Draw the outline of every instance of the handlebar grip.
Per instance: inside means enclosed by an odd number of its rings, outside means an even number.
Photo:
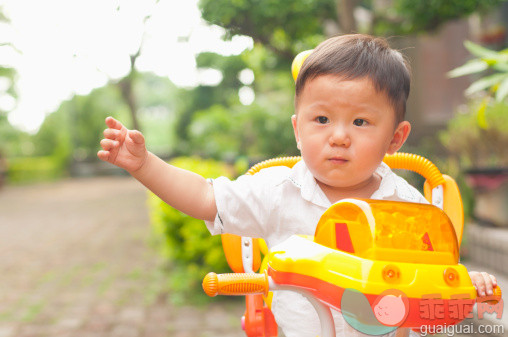
[[[263,294],[267,297],[269,285],[266,273],[261,274],[249,273],[240,273],[218,274],[211,272],[206,275],[203,281],[203,288],[206,294],[211,297],[218,295],[235,295],[258,294]]]
[[[485,302],[491,305],[493,305],[497,304],[502,297],[502,292],[500,287],[498,286],[497,286],[493,288],[493,295],[483,296],[477,298],[477,301],[480,302]]]

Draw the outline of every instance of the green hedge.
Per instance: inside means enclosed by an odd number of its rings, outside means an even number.
[[[211,271],[219,273],[230,272],[222,248],[220,236],[212,236],[207,229],[203,221],[186,215],[169,206],[152,193],[150,191],[148,200],[151,222],[154,234],[154,239],[157,249],[167,259],[168,263],[170,276],[171,300],[175,302],[204,299],[201,283],[204,276]],[[195,158],[180,157],[169,161],[172,165],[195,172],[206,178],[215,178],[221,176],[234,177],[235,168],[218,161]]]
[[[7,160],[7,180],[11,183],[29,183],[55,180],[65,175],[65,168],[61,160],[53,156],[45,156],[41,157],[27,157],[11,158]]]

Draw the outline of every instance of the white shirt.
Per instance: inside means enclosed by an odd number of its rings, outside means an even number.
[[[321,215],[332,205],[302,160],[292,168],[284,167],[273,167],[264,169],[254,175],[244,175],[234,181],[221,177],[212,181],[218,213],[213,222],[204,221],[212,235],[228,233],[249,237],[264,238],[269,249],[294,234],[313,235]],[[320,333],[320,327],[318,317],[310,303],[303,297],[295,292],[278,291],[273,294],[272,311],[278,324],[283,330],[286,337],[314,337]],[[372,194],[371,199],[377,199],[423,203],[428,203],[422,195],[402,178],[393,173],[385,163],[381,163],[375,172],[382,179],[379,188]],[[332,310],[335,318],[337,336],[367,336],[358,332],[345,323],[340,313]]]

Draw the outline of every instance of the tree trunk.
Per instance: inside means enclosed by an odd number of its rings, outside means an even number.
[[[130,72],[127,76],[120,81],[119,84],[121,91],[122,97],[127,105],[131,116],[132,122],[132,129],[141,131],[139,122],[137,116],[137,101],[133,89],[135,81],[136,76],[135,63],[137,58],[140,54],[140,50],[135,54],[130,56],[131,63],[131,67]]]
[[[337,18],[339,23],[340,28],[344,34],[355,33],[357,32],[357,26],[356,21],[354,15],[354,10],[357,4],[357,0],[337,0],[336,3]]]

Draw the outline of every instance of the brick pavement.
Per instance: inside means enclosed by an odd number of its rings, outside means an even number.
[[[235,336],[243,336],[238,322],[243,310],[240,302],[214,303],[205,307],[175,307],[170,304],[166,287],[168,274],[161,270],[160,261],[148,244],[150,232],[147,213],[145,188],[131,178],[122,177],[67,180],[49,184],[16,187],[8,186],[0,191],[0,337],[27,337],[62,336],[90,337]]]

